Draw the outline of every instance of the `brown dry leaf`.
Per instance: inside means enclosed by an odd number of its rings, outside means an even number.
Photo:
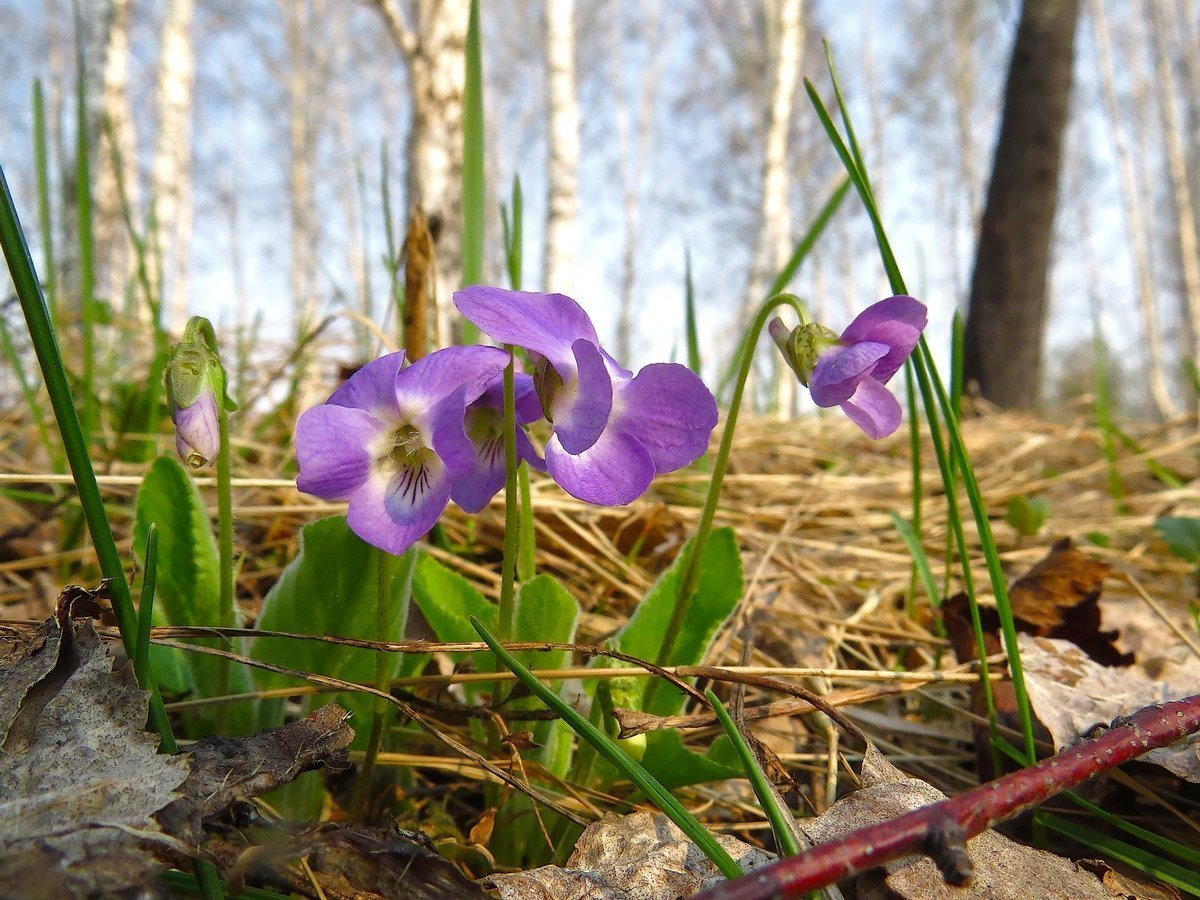
[[[498,890],[502,900],[673,900],[691,896],[700,890],[723,879],[706,856],[664,815],[639,812],[620,818],[609,817],[588,827],[579,839],[566,867],[548,866],[519,873],[492,876],[486,882]],[[714,836],[746,872],[760,867],[773,860],[771,854],[726,835]]]
[[[1186,697],[1195,692],[1195,684],[1177,684],[1151,680],[1135,670],[1125,669],[1118,670],[1098,665],[1071,642],[1020,635],[1019,644],[1028,692],[1036,715],[1052,736],[1056,750],[1078,741],[1097,726],[1106,726],[1114,719],[1154,704]],[[1193,735],[1189,740],[1173,746],[1152,751],[1141,757],[1141,761],[1157,763],[1187,781],[1200,782],[1200,735]]]
[[[908,897],[912,900],[972,900],[977,897],[992,900],[1029,900],[1033,898],[1058,898],[1062,900],[1111,900],[1112,896],[1097,878],[1065,859],[1017,843],[991,829],[968,841],[967,848],[975,867],[975,878],[967,889],[946,885],[932,860],[923,856],[894,861],[883,868],[867,872],[855,879],[858,900]],[[893,818],[946,798],[944,794],[925,782],[908,776],[888,762],[873,745],[869,745],[862,767],[863,787],[843,798],[820,817],[799,822],[802,830],[814,844],[837,840],[853,830]]]
[[[161,869],[150,848],[153,843],[168,843],[152,815],[172,801],[189,771],[185,758],[158,755],[157,738],[143,731],[148,709],[147,695],[138,688],[129,666],[113,672],[113,662],[89,621],[75,627],[64,615],[65,625],[53,618],[0,672],[0,697],[3,703],[3,751],[0,755],[0,895],[27,898],[83,896],[141,886]]]
[[[1081,859],[1080,866],[1099,875],[1108,889],[1116,896],[1130,900],[1181,900],[1182,896],[1181,892],[1172,886],[1158,881],[1145,874],[1128,867],[1117,868],[1109,861],[1097,859]]]

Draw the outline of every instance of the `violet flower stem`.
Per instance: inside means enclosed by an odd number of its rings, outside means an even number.
[[[516,611],[514,586],[519,542],[519,526],[517,472],[518,465],[516,441],[515,390],[515,358],[509,346],[510,360],[504,371],[503,380],[504,397],[503,404],[503,426],[506,476],[505,485],[505,527],[498,628],[502,640],[514,640]]]
[[[655,660],[657,665],[667,665],[685,618],[690,600],[698,586],[700,567],[707,541],[711,533],[724,477],[728,464],[738,415],[758,339],[770,316],[778,306],[790,305],[803,320],[808,316],[807,310],[795,295],[781,294],[767,299],[758,309],[742,345],[742,356],[720,444],[714,461],[710,485],[697,530],[687,559],[669,624],[663,636],[663,642]],[[658,682],[653,679],[647,687],[644,705],[648,709]]]
[[[358,819],[363,817],[368,805],[376,761],[383,742],[385,719],[388,705],[377,698],[372,711],[371,726],[362,769],[353,795],[353,808]],[[374,553],[377,567],[376,592],[376,637],[381,643],[391,639],[390,628],[391,612],[390,608],[391,592],[388,576],[388,553],[377,548]],[[388,653],[381,650],[375,654],[374,687],[377,692],[386,693],[389,689]]]
[[[966,841],[997,823],[1013,817],[1112,768],[1200,731],[1200,693],[1177,701],[1145,707],[1093,740],[1085,741],[1039,763],[980,786],[972,790],[885,821],[853,831],[843,837],[775,863],[735,881],[722,883],[698,895],[696,900],[762,900],[799,896],[904,856],[930,853],[931,845],[962,851]],[[949,873],[968,882],[971,876],[970,861]]]

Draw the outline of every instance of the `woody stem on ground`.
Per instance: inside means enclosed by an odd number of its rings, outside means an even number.
[[[1200,693],[1182,700],[1151,706],[1116,722],[1110,730],[1043,761],[962,794],[852,832],[835,841],[824,844],[697,895],[697,900],[763,900],[780,897],[797,897],[901,857],[916,854],[931,855],[948,882],[959,885],[970,883],[973,872],[965,844],[970,838],[1112,768],[1200,731]]]
[[[791,306],[802,318],[807,312],[797,297],[782,293],[768,299],[759,308],[742,343],[738,372],[718,451],[714,460],[710,485],[696,534],[691,544],[669,623],[655,661],[659,665],[668,665],[679,632],[685,619],[689,603],[698,586],[701,561],[707,541],[711,533],[724,477],[728,464],[737,420],[746,384],[752,365],[757,341],[770,315],[779,307],[785,305]],[[645,703],[647,709],[658,683],[652,680],[647,688]]]

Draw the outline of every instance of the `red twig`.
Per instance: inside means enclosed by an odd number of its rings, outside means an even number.
[[[1021,813],[1101,773],[1200,730],[1200,693],[1179,701],[1148,707],[1115,722],[1110,730],[1028,768],[1003,777],[965,793],[916,810],[899,817],[854,831],[835,841],[782,860],[737,880],[722,883],[696,896],[696,900],[768,900],[798,896],[907,855],[922,854],[932,857],[949,884],[968,884],[974,872],[964,842],[993,825]]]

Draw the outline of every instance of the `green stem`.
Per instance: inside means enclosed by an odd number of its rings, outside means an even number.
[[[520,530],[518,507],[515,402],[515,358],[509,346],[510,361],[504,372],[503,379],[504,398],[503,423],[506,474],[504,554],[503,558],[498,627],[499,632],[504,639],[514,639],[516,608],[514,587]]]
[[[114,540],[77,412],[73,402],[60,350],[3,168],[0,165],[0,240],[42,373],[101,570],[110,583],[112,603],[124,648],[130,659],[136,658],[137,617],[123,563]],[[170,724],[157,687],[150,691],[150,723],[160,736],[164,749],[175,747]]]
[[[356,817],[362,818],[367,809],[377,758],[382,747],[388,704],[380,698],[376,698],[372,714],[371,726],[361,774],[355,790],[352,806]],[[389,556],[384,551],[376,549],[375,553],[377,570],[376,615],[376,636],[379,641],[390,640],[391,606],[391,587],[388,568]],[[390,678],[389,653],[381,650],[375,655],[374,686],[377,692],[385,693],[389,690]]]
[[[229,415],[226,407],[224,378],[222,369],[220,391],[217,398],[219,437],[219,447],[217,461],[218,533],[221,626],[232,627],[236,624],[233,546],[232,481],[231,472],[231,448],[229,430]],[[220,695],[228,694],[230,675],[230,661],[222,657],[218,680],[218,691]],[[221,706],[218,712],[218,731],[223,723],[225,706]],[[212,342],[215,350],[215,336]]]
[[[746,384],[753,362],[754,352],[758,338],[774,310],[783,305],[791,306],[802,316],[806,314],[798,299],[791,295],[781,294],[765,300],[759,308],[743,342],[738,372],[721,440],[713,466],[709,489],[696,534],[684,569],[672,614],[655,661],[660,665],[668,665],[679,632],[685,619],[690,601],[698,586],[700,567],[706,544],[711,532],[729,459],[737,420]],[[647,687],[644,708],[648,708],[659,680],[652,680]]]

